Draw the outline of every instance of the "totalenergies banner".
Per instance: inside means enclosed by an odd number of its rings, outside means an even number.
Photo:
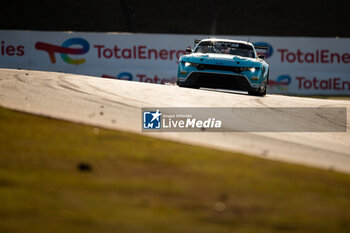
[[[24,31],[16,30],[0,30],[0,67],[7,68],[18,68],[64,72],[96,76],[102,78],[110,78],[162,84],[176,82],[178,58],[185,53],[185,47],[193,47],[194,39],[208,38],[208,35],[193,35],[118,33],[95,33],[61,32]],[[244,40],[248,40],[260,45],[267,45],[270,49],[265,54],[266,60],[271,66],[269,88],[270,93],[306,95],[350,95],[350,39],[324,38],[280,37],[236,36],[209,36],[211,37]]]

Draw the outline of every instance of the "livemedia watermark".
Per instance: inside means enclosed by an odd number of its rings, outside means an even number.
[[[263,108],[259,107],[251,108],[245,108],[241,107],[237,108],[213,108],[205,107],[187,108],[152,107],[148,108],[142,108],[142,132],[347,132],[347,112],[345,107],[320,107],[288,108]]]

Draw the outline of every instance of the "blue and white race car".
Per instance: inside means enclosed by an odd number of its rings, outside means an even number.
[[[266,95],[267,86],[269,75],[269,64],[265,61],[263,56],[257,55],[256,49],[267,49],[267,47],[255,46],[250,42],[222,39],[205,39],[200,41],[195,40],[196,45],[193,51],[189,48],[186,49],[186,55],[181,56],[179,60],[177,84],[181,87],[186,87],[197,88],[201,87],[227,89],[247,91],[252,95],[262,96]]]

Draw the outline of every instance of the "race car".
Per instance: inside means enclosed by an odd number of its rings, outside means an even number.
[[[185,49],[187,54],[180,57],[178,65],[178,72],[177,83],[180,87],[201,88],[199,87],[248,91],[249,94],[253,95],[262,96],[266,95],[268,79],[269,79],[269,65],[264,59],[263,55],[258,55],[256,49],[268,49],[267,47],[259,46],[255,46],[249,42],[235,40],[221,39],[203,39],[205,40],[195,41],[195,47],[193,51],[189,48]]]

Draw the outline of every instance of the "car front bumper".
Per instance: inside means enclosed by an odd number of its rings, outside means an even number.
[[[231,74],[216,73],[210,72],[201,72],[193,71],[186,77],[181,78],[180,76],[178,79],[177,84],[181,86],[198,87],[216,88],[223,89],[229,89],[247,91],[258,91],[261,87],[261,85],[257,83],[252,84],[247,77],[243,75]]]

